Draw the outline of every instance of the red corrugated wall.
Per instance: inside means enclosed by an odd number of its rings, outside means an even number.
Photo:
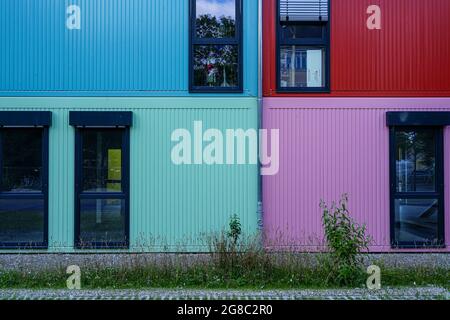
[[[331,0],[331,94],[320,94],[321,96],[450,96],[450,0]],[[296,96],[292,94],[276,94],[276,0],[264,0],[264,82],[263,87],[265,96]],[[379,5],[382,12],[382,30],[367,30],[366,23],[368,16],[366,12],[369,5]],[[318,96],[312,94],[300,96]]]

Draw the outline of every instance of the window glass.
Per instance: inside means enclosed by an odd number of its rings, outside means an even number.
[[[125,243],[125,219],[124,200],[116,199],[82,199],[80,203],[80,246],[83,246],[83,242],[89,244],[95,242],[101,242],[107,245],[110,243]]]
[[[209,87],[234,87],[238,86],[238,51],[237,46],[229,45],[196,45],[194,48],[193,62],[194,74],[194,86]]]
[[[5,243],[20,243],[32,246],[44,242],[44,199],[0,199],[0,242]]]
[[[434,199],[395,199],[395,237],[397,242],[413,242],[434,244],[438,245],[438,217],[439,211],[438,200]]]
[[[325,50],[322,48],[311,48],[293,45],[280,47],[280,81],[281,87],[287,88],[290,87],[320,88],[325,86]]]
[[[397,192],[432,192],[436,191],[436,146],[434,130],[420,129],[415,130],[400,130],[396,132],[396,142],[397,148],[396,152],[397,188]]]
[[[196,0],[196,36],[199,38],[234,38],[236,35],[236,4],[235,0]]]
[[[42,129],[6,129],[2,131],[2,186],[2,191],[7,192],[25,193],[26,192],[38,192],[42,191]]]
[[[281,29],[281,40],[308,39],[323,39],[325,35],[325,26],[320,24],[282,24]]]
[[[122,130],[84,130],[82,133],[83,145],[82,155],[83,185],[83,192],[120,192],[122,189]]]

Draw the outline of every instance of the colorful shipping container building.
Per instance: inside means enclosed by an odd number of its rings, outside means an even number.
[[[348,193],[350,211],[359,223],[366,224],[373,239],[371,252],[449,252],[450,232],[450,1],[444,0],[17,0],[0,2],[0,252],[123,252],[203,252],[209,250],[208,237],[226,228],[231,216],[239,216],[245,234],[263,233],[267,248],[313,251],[324,249],[320,202],[335,200]],[[239,153],[239,138],[251,145],[251,133],[261,129],[279,129],[279,171],[261,178],[262,168]],[[225,155],[207,148],[214,143],[226,144]],[[241,133],[219,143],[216,138],[230,130]]]

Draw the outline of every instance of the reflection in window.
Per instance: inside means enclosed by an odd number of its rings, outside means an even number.
[[[439,211],[438,200],[434,199],[395,199],[395,239],[399,242],[426,243],[436,245],[440,244],[438,240],[438,215]]]
[[[236,87],[238,84],[238,54],[236,46],[227,45],[223,46],[207,45],[198,45],[194,47],[194,62],[193,66],[194,70],[194,86],[217,87]]]
[[[89,243],[103,243],[107,245],[112,243],[125,243],[126,239],[125,230],[125,218],[124,201],[119,199],[82,199],[80,205],[80,243],[82,246],[84,242]]]
[[[240,70],[242,62],[241,36],[242,30],[242,18],[240,15],[241,0],[191,0],[191,10],[196,13],[192,16],[190,38],[190,52],[189,77],[190,81],[189,86],[191,92],[242,92],[242,71]]]
[[[81,162],[76,164],[82,173],[80,185],[77,191],[77,248],[128,248],[128,198],[129,194],[128,179],[128,169],[125,164],[129,162],[128,140],[130,128],[93,128],[83,129],[79,128],[77,132],[79,136],[77,147],[77,152],[81,152]]]
[[[0,243],[21,243],[26,246],[33,246],[44,242],[44,226],[45,222],[44,215],[44,199],[10,199],[0,199]]]
[[[436,158],[435,139],[434,130],[399,130],[396,135],[397,147],[396,169],[397,171],[397,192],[431,192],[436,191],[435,172]]]
[[[280,50],[280,81],[281,87],[290,87],[296,88],[308,87],[310,88],[325,87],[325,78],[324,74],[325,70],[325,51],[320,48],[307,48],[293,45],[291,46],[282,46]]]
[[[324,40],[326,34],[325,31],[326,25],[322,24],[283,24],[280,30],[281,39],[284,40],[307,39],[315,39]]]
[[[14,192],[18,193],[31,192],[38,192],[42,191],[42,129],[8,129],[3,131],[2,136],[2,191],[7,192]]]
[[[235,0],[196,0],[196,36],[199,38],[231,38],[235,37],[236,31],[236,7]]]
[[[87,130],[83,132],[83,192],[121,192],[122,165],[122,132],[119,130]]]

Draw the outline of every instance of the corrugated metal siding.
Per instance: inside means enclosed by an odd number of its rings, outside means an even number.
[[[16,0],[0,2],[0,95],[138,95],[188,95],[189,1],[173,0],[72,0]],[[257,95],[257,0],[245,0],[244,5],[244,95]],[[80,5],[81,11],[81,30],[67,30],[66,25],[66,8],[72,4]]]
[[[421,108],[415,107],[398,107],[402,100],[385,102],[375,100],[366,105],[362,103],[358,106],[349,99],[333,100],[329,108],[324,100],[322,107],[316,106],[307,99],[265,99],[264,128],[280,128],[280,170],[277,176],[263,177],[264,227],[269,239],[268,245],[279,247],[286,246],[309,250],[314,250],[321,246],[323,237],[319,204],[321,199],[330,202],[339,199],[342,193],[349,193],[349,206],[353,216],[361,223],[367,223],[368,233],[375,239],[371,251],[390,251],[389,164],[389,131],[386,125],[385,112],[390,111],[405,110],[450,111],[450,100],[434,102],[423,99]],[[445,162],[446,199],[450,199],[450,158],[446,157]],[[447,251],[450,251],[450,213],[448,200],[445,220]],[[450,128],[445,129],[445,154],[450,155]],[[442,105],[442,107],[425,108],[429,105]],[[391,107],[383,106],[391,103]]]
[[[450,58],[450,18],[450,0],[376,0],[331,0],[331,93],[326,96],[450,96]],[[265,61],[264,96],[295,96],[295,94],[276,94],[276,0],[266,0],[264,4],[264,35],[265,42],[264,47]],[[366,12],[368,7],[375,4],[379,5],[382,12],[382,30],[367,30],[366,21],[369,16]],[[307,96],[324,96],[311,94]]]
[[[0,98],[0,109],[5,110],[48,110],[53,112],[53,124],[50,130],[50,178],[49,229],[50,251],[65,252],[73,251],[74,209],[74,129],[69,126],[69,111],[94,111],[124,110],[133,112],[134,122],[131,132],[131,159],[130,240],[133,251],[207,251],[206,236],[227,227],[230,216],[236,214],[240,216],[244,232],[251,235],[257,231],[257,177],[258,171],[256,165],[216,166],[199,165],[187,166],[174,166],[171,161],[171,150],[174,144],[170,141],[173,129],[182,128],[193,130],[193,121],[202,120],[205,129],[210,128],[226,129],[231,128],[257,128],[257,117],[256,98],[230,98],[226,99],[214,98],[197,99],[191,98],[112,98]]]

